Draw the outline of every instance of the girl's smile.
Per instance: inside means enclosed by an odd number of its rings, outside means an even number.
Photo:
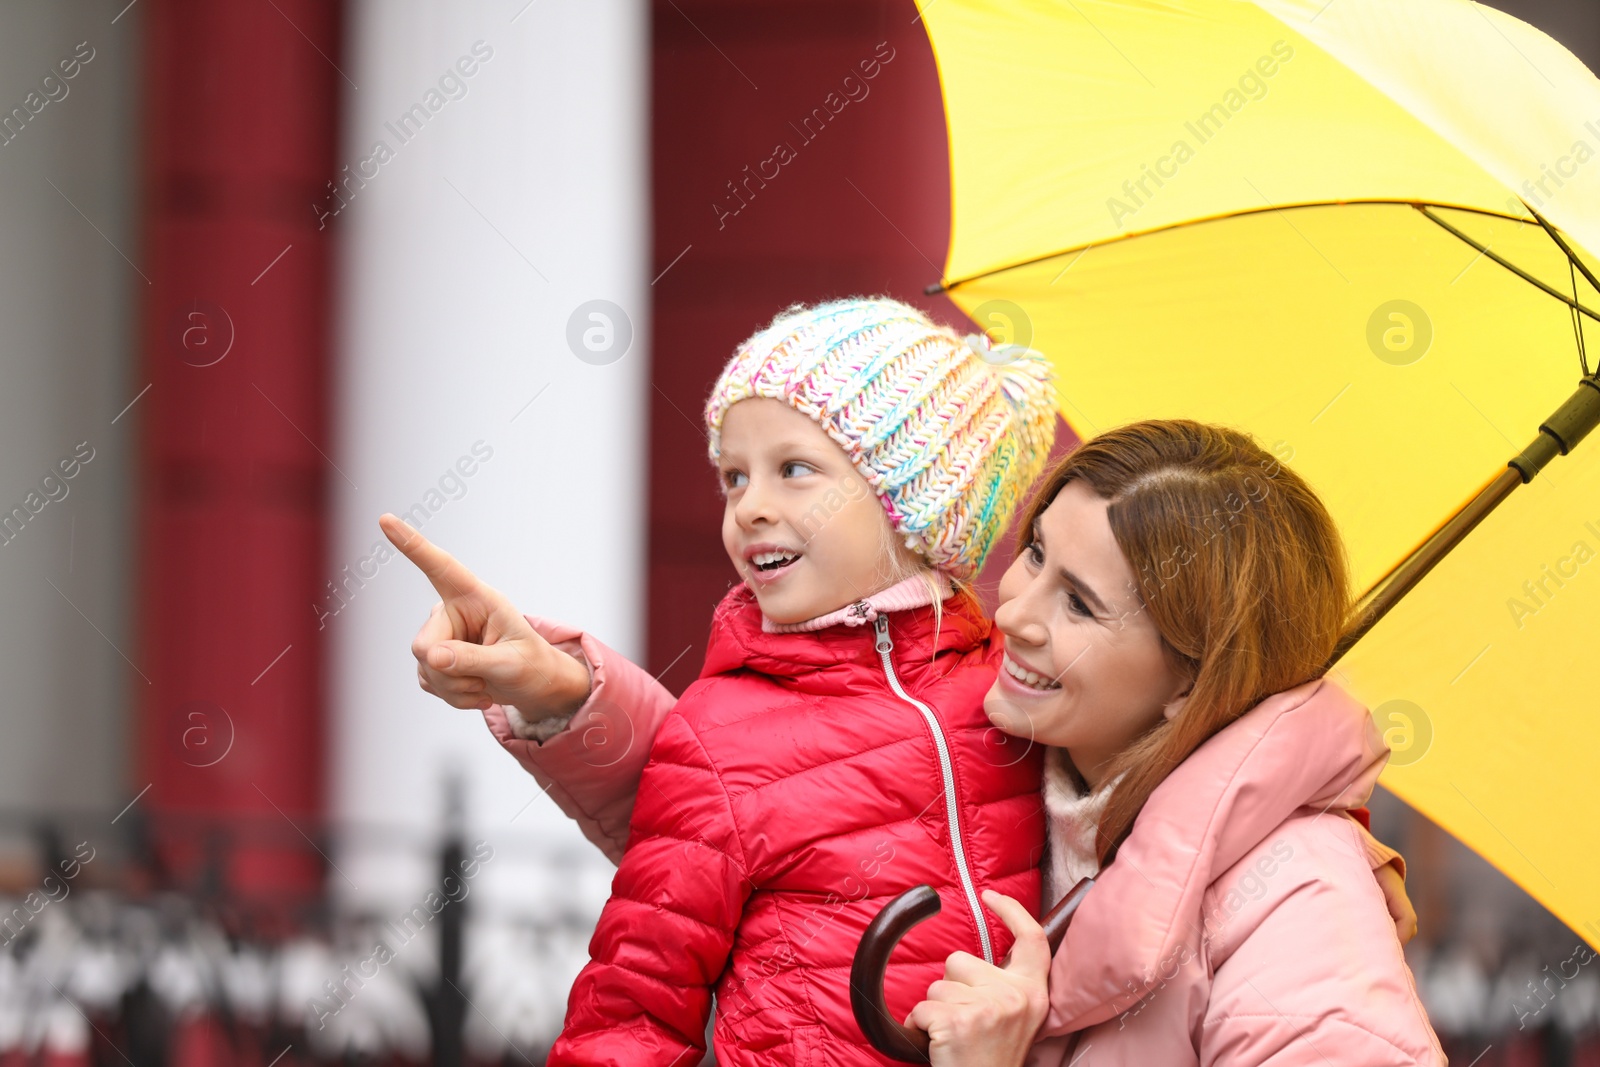
[[[832,612],[887,588],[926,567],[894,532],[884,508],[843,449],[809,416],[774,398],[756,397],[732,403],[722,420],[718,469],[724,494],[723,543],[731,563],[750,587],[767,619],[780,624],[803,622]]]
[[[792,573],[803,558],[803,551],[765,542],[757,542],[746,547],[743,552],[745,567],[742,572],[751,582],[769,585]]]

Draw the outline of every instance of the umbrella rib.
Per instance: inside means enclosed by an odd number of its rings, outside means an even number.
[[[937,282],[925,287],[924,294],[930,296],[948,292],[964,284],[1011,270],[1025,267],[1070,254],[1171,230],[1248,215],[1317,207],[1391,204],[1422,207],[1417,201],[1375,198],[1337,201],[1321,201],[1251,208],[1183,221],[1058,250],[984,270],[947,282]],[[1502,212],[1457,205],[1438,205],[1485,216],[1523,222],[1528,221]]]
[[[1480,253],[1574,310],[1600,322],[1600,314],[1589,308],[1573,297],[1568,296],[1495,253],[1486,246],[1479,243],[1430,211],[1426,205],[1416,205],[1417,209],[1426,217]]]
[[[1575,311],[1570,311],[1571,317],[1574,327],[1581,369],[1584,376],[1588,376],[1586,341],[1581,319]],[[1572,281],[1575,299],[1577,292],[1576,275],[1572,269],[1573,265],[1569,260],[1569,276]]]
[[[1584,262],[1580,259],[1552,225],[1530,205],[1524,204],[1570,262],[1589,282],[1600,293],[1600,281]]]
[[[1524,200],[1524,204],[1563,253],[1569,262],[1569,279],[1572,283],[1574,302],[1578,297],[1576,275],[1579,271],[1596,291],[1600,293],[1600,280],[1576,254],[1551,224]],[[1582,373],[1587,376],[1589,372],[1587,362],[1586,342],[1581,319],[1575,310],[1569,309],[1573,323]]]

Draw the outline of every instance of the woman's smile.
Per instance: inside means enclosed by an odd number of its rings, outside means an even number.
[[[1005,679],[1018,683],[1018,687],[1026,691],[1036,693],[1053,692],[1061,688],[1060,683],[1051,676],[1034,670],[1013,659],[1009,651],[1004,654],[1002,675]]]

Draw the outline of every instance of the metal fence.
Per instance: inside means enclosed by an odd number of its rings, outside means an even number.
[[[520,911],[497,908],[466,890],[497,847],[455,831],[433,836],[373,827],[324,826],[301,845],[318,856],[337,854],[335,840],[360,836],[364,847],[421,852],[435,875],[407,909],[350,907],[327,890],[299,899],[262,900],[231,893],[221,872],[232,849],[260,838],[238,820],[122,821],[116,834],[78,835],[83,819],[0,812],[0,828],[23,834],[31,859],[0,871],[0,1005],[0,1067],[222,1067],[289,1067],[326,1063],[458,1067],[541,1063],[561,1024],[568,988],[586,958],[594,915],[550,892]],[[1583,941],[1553,920],[1536,915],[1488,953],[1466,919],[1406,949],[1421,994],[1453,1064],[1475,1067],[1600,1067],[1600,962]],[[186,880],[161,872],[156,843],[165,831],[205,839],[210,862]],[[570,870],[593,865],[598,857],[547,855],[552,886],[571,882]],[[1497,919],[1513,918],[1531,902],[1487,901]],[[1493,896],[1487,880],[1468,892]]]
[[[424,852],[436,874],[408,907],[383,909],[343,904],[329,890],[298,898],[261,899],[231,892],[220,875],[233,848],[253,841],[247,824],[225,819],[204,820],[209,864],[182,886],[159,876],[160,820],[126,820],[115,835],[103,833],[105,821],[0,813],[0,824],[31,837],[32,858],[0,873],[0,1067],[119,1065],[130,1067],[288,1067],[326,1063],[455,1067],[540,1063],[560,1027],[568,987],[586,959],[594,915],[554,899],[517,911],[490,906],[468,889],[497,846],[454,832],[435,837],[371,827],[322,827],[300,845],[316,855],[334,855],[333,840],[361,836],[364,846]],[[103,829],[94,836],[73,834],[87,820]],[[197,834],[193,817],[178,821],[185,837]],[[565,861],[557,854],[544,860],[560,868]]]

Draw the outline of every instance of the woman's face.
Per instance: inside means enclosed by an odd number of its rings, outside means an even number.
[[[1104,768],[1114,756],[1161,720],[1180,711],[1189,680],[1178,673],[1163,653],[1158,633],[1138,598],[1131,568],[1114,539],[1107,515],[1108,502],[1095,494],[1082,480],[1068,481],[1037,521],[1031,545],[1015,560],[1002,579],[995,622],[1004,637],[1005,659],[998,677],[985,699],[985,711],[992,722],[1006,733],[1065,748],[1091,789],[1100,786]]]
[[[718,464],[725,500],[722,535],[728,558],[753,592],[763,613],[775,623],[795,623],[832,612],[890,586],[920,568],[915,558],[894,533],[882,505],[839,446],[810,418],[774,398],[753,398],[734,403],[723,416]]]

